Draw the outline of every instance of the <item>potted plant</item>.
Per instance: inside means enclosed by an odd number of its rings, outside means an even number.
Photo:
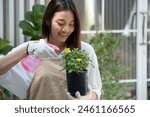
[[[34,6],[33,4],[32,11],[27,11],[25,14],[25,20],[21,20],[19,23],[19,27],[23,30],[23,34],[26,36],[30,37],[30,40],[38,40],[42,38],[42,33],[41,35],[42,26],[41,28],[42,24],[42,19],[46,8],[45,5],[39,4],[35,4]]]
[[[75,96],[75,94],[78,90],[79,91],[81,95],[85,95],[86,94],[88,90],[87,85],[87,75],[86,77],[87,69],[88,65],[92,63],[91,62],[89,55],[84,51],[86,50],[80,50],[82,49],[75,48],[71,50],[70,48],[66,48],[65,51],[65,55],[63,57],[63,66],[65,70],[66,68],[67,84],[68,92],[73,96]]]

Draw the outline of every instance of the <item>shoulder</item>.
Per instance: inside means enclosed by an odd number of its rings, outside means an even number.
[[[33,42],[38,43],[36,42],[41,43],[47,43],[47,39],[41,39],[37,40],[32,40],[27,43],[35,43]]]
[[[87,42],[81,41],[81,49],[92,49],[93,47],[88,43]]]
[[[96,61],[97,57],[94,49],[92,46],[93,45],[88,44],[90,43],[84,42],[82,40],[81,45],[81,49],[84,50],[85,50],[85,52],[89,54],[89,55],[93,61]]]
[[[47,43],[47,39],[39,39],[38,41],[41,43]]]
[[[94,52],[94,50],[92,46],[88,43],[83,41],[81,41],[81,49],[82,49],[88,52],[89,53],[90,52]]]

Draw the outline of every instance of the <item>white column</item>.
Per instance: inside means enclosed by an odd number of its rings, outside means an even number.
[[[94,5],[94,1],[88,0],[85,1],[85,5],[86,19],[86,23],[88,30],[94,23],[95,25],[95,12]]]
[[[10,42],[10,44],[14,46],[14,1],[12,0],[5,0],[7,1],[7,5],[9,5],[7,7],[9,8],[6,8],[6,14],[3,14],[6,16],[7,14],[7,17],[6,22],[7,20],[6,27],[7,35],[6,39],[7,37]]]
[[[16,28],[15,26],[16,30],[16,34],[17,44],[18,45],[24,42],[24,38],[25,38],[22,31],[23,31],[19,26],[19,22],[22,20],[24,20],[24,1],[22,0],[16,0]]]
[[[3,38],[3,31],[4,33],[3,26],[3,16],[4,18],[3,9],[3,0],[0,0],[0,38]]]
[[[45,5],[45,0],[39,0],[39,4],[41,4]]]
[[[101,18],[102,22],[101,20],[102,25],[101,23],[102,27],[102,33],[105,29],[105,0],[102,0],[102,14]]]
[[[142,46],[143,40],[142,29],[143,19],[143,15],[140,13],[145,12],[147,12],[147,5],[148,1],[146,0],[143,3],[143,0],[137,0],[137,38],[136,53],[137,57],[136,55],[136,66],[137,64],[136,70],[136,74],[137,82],[136,89],[137,99],[140,100],[146,100],[147,98],[147,46],[143,44]],[[145,40],[147,40],[147,35],[145,35]],[[145,21],[147,22],[147,17],[145,17],[146,19]]]
[[[34,0],[26,0],[27,6],[27,10],[30,11],[32,10],[32,6],[36,3],[35,2]]]

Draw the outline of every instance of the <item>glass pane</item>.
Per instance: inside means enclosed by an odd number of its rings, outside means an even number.
[[[130,32],[129,37],[124,37],[124,39],[122,43],[115,52],[114,55],[116,55],[118,60],[118,64],[119,63],[124,66],[128,69],[127,72],[121,79],[135,79],[136,75],[136,33],[131,33]],[[85,34],[83,35],[82,36],[83,40],[89,42],[89,41],[92,37],[93,36],[95,35],[93,34]],[[113,39],[115,39],[115,37],[121,36],[121,34],[112,34],[113,38],[114,37]],[[110,48],[108,47],[108,49],[112,49]],[[99,44],[100,46],[100,43]]]
[[[90,40],[93,39],[97,40],[96,43],[92,43],[93,48],[94,48],[98,58],[99,65],[103,83],[104,83],[103,86],[104,89],[108,87],[107,83],[109,83],[105,80],[103,79],[107,79],[109,76],[109,81],[114,81],[114,79],[118,81],[123,79],[124,80],[135,79],[136,64],[135,60],[136,52],[136,48],[135,50],[136,44],[135,42],[136,38],[135,33],[132,33],[128,36],[130,37],[117,38],[121,36],[121,34],[113,34],[110,36],[106,36],[106,33],[105,34],[105,36],[102,36],[104,33],[100,33],[101,35],[101,36],[97,36],[94,34],[82,34],[82,40],[86,41],[86,42],[90,43]],[[109,97],[104,97],[104,99],[110,99],[110,98],[114,99],[118,99],[117,94],[116,96],[114,92],[117,90],[119,95],[123,96],[124,93],[124,97],[118,97],[121,99],[135,99],[135,83],[122,83],[120,84],[111,84],[106,92],[112,90],[112,95],[103,95]],[[122,38],[122,43],[118,45],[119,41],[118,42],[119,38],[121,40]],[[114,49],[112,48],[117,48],[113,53],[110,51]],[[121,90],[118,88],[117,87],[123,88]],[[108,35],[110,35],[110,33],[107,34]],[[113,96],[113,97],[110,96],[114,95]],[[94,36],[95,38],[92,37]],[[116,42],[118,43],[113,43]]]
[[[125,92],[127,92],[127,94],[126,99],[129,100],[136,100],[136,83],[129,83],[125,84],[126,86]]]
[[[79,12],[79,16],[81,20],[81,29],[84,30],[95,30],[95,26],[96,20],[95,18],[97,14],[95,4],[96,4],[96,0],[91,0],[93,1],[89,0],[74,0],[75,3],[78,11]],[[98,7],[100,7],[99,5]]]
[[[86,29],[85,20],[86,17],[85,16],[86,11],[85,10],[85,0],[74,0],[74,2],[77,8],[79,15],[80,20],[81,18],[81,24],[82,30],[85,30]]]
[[[102,6],[102,0],[84,0],[80,1],[74,0],[75,3],[79,12],[80,18],[81,18],[81,22],[82,30],[101,30],[102,28],[102,9],[104,6],[104,19],[105,25],[104,23],[105,30],[117,30],[126,28],[128,26],[129,29],[135,29],[136,27],[136,6],[137,0],[104,0],[105,4],[106,5]]]
[[[136,10],[135,5],[136,7],[136,0],[104,0],[106,1],[105,4],[105,27],[106,31],[108,28],[108,30],[113,29],[124,29],[128,22],[129,24],[130,22],[130,26],[131,24],[133,21],[132,21],[134,18],[134,13]]]
[[[126,66],[128,70],[127,71],[126,75],[123,75],[125,76],[121,78],[124,79],[135,79],[136,77],[136,33],[130,33],[128,37],[124,37],[124,40],[121,46],[118,48],[117,53],[119,53],[119,63],[120,63],[125,66]],[[118,34],[116,35],[114,36],[116,36],[120,35]]]
[[[105,27],[105,30],[111,30],[124,29],[128,24],[129,26],[129,28],[134,29],[132,28],[136,28],[136,13],[135,15],[136,9],[136,1],[138,0],[105,0],[105,4],[104,8],[105,12],[105,20],[104,18],[105,24],[104,23]],[[97,23],[95,23],[99,25],[98,29],[101,29],[102,6],[102,0],[97,0],[97,7],[96,5],[97,9]]]

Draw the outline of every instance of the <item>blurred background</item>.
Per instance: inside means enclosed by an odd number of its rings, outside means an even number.
[[[109,56],[111,53],[113,57],[117,55],[117,64],[115,62],[114,66],[109,67],[111,72],[111,77],[112,83],[112,88],[107,81],[106,83],[107,76],[110,74],[106,73],[108,68],[102,68],[103,64],[106,59],[106,57],[98,59],[101,73],[103,78],[104,86],[104,94],[103,99],[131,99],[145,100],[150,99],[150,29],[150,0],[73,0],[75,3],[78,10],[81,21],[82,27],[82,39],[92,44],[96,52],[98,57],[102,57],[101,53],[112,49],[110,42],[117,40],[121,36],[120,40],[122,40],[121,44],[117,46],[114,52],[110,51]],[[33,10],[33,5],[37,4],[46,5],[48,4],[50,0],[0,0],[0,36],[1,40],[9,40],[11,46],[15,47],[22,43],[31,39],[30,36],[23,34],[23,29],[19,25],[20,21],[25,20],[25,13]],[[125,70],[121,67],[117,69],[118,64],[124,66]],[[106,48],[100,50],[97,48],[104,46]],[[94,43],[90,40],[94,39],[98,41]],[[113,86],[113,80],[117,84]],[[116,66],[116,71],[111,71],[115,68]],[[108,95],[113,92],[112,96]],[[112,78],[116,76],[120,78]],[[123,90],[120,93],[119,89]],[[106,46],[103,45],[107,42]],[[117,75],[120,73],[122,75]]]

